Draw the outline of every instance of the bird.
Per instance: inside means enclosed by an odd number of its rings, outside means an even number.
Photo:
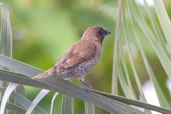
[[[104,39],[106,35],[110,34],[111,33],[107,30],[99,26],[91,26],[87,28],[83,34],[80,40],[78,41],[67,50],[62,57],[58,60],[56,64],[48,70],[43,73],[37,75],[32,77],[32,79],[40,79],[50,77],[55,77],[65,79],[73,78],[77,78],[85,87],[89,89],[92,88],[91,86],[84,81],[86,75],[95,67],[99,60],[102,53],[102,44]]]

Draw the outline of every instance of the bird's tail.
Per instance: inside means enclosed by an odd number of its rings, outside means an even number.
[[[56,67],[53,67],[51,68],[47,71],[45,72],[32,77],[32,79],[40,79],[49,77],[53,75],[54,74],[56,69],[54,68]]]
[[[49,76],[47,72],[43,73],[42,73],[32,77],[32,79],[38,79],[45,78]]]

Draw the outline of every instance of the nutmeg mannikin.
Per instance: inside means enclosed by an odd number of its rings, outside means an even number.
[[[85,86],[86,87],[91,88],[91,86],[90,86],[85,82],[84,81],[85,76],[90,72],[97,63],[98,62],[101,55],[102,49],[102,44],[103,40],[106,35],[110,34],[111,33],[101,27],[97,26],[93,26],[88,28],[87,28],[83,34],[82,38],[68,49],[66,52],[58,61],[54,66],[45,72],[36,76],[32,77],[32,79],[38,79],[45,78],[51,76],[52,76],[60,78],[74,78],[72,77],[79,79]]]

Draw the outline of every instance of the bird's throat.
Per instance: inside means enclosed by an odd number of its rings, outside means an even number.
[[[101,42],[102,43],[104,39],[104,37],[102,37]]]

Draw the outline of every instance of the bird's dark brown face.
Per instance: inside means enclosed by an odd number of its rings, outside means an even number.
[[[97,32],[99,33],[97,33],[101,41],[102,43],[104,38],[104,37],[109,34],[110,34],[110,32],[100,27]]]
[[[102,28],[101,27],[99,31],[98,31],[102,38],[103,36],[103,39],[106,35],[110,34],[110,32]]]

